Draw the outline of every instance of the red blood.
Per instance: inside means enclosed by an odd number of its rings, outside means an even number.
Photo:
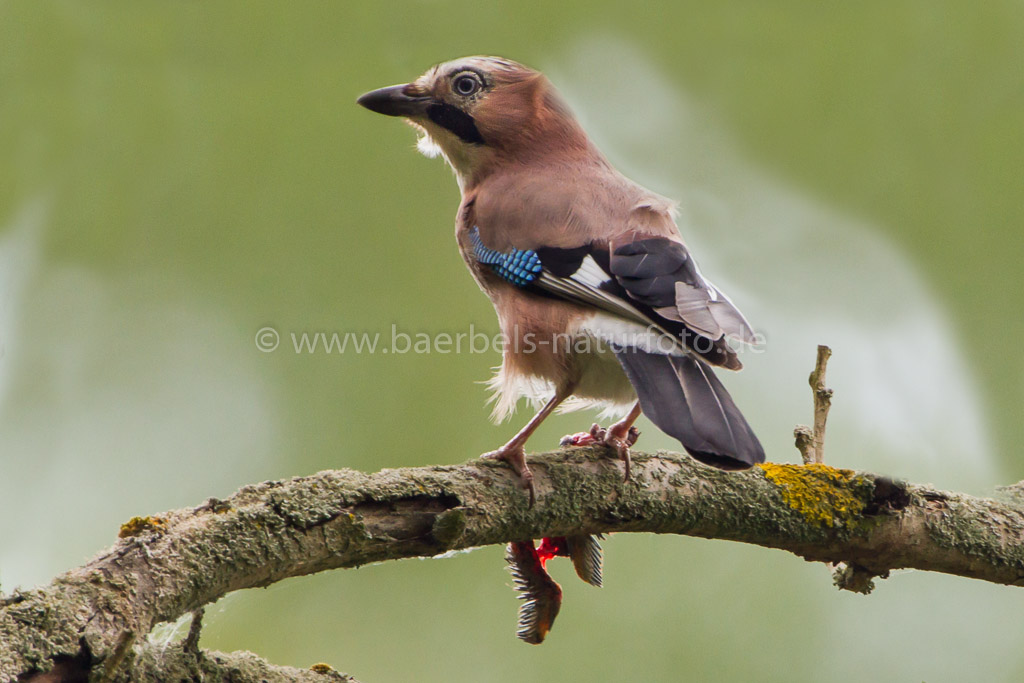
[[[568,545],[565,537],[546,537],[542,539],[540,546],[536,550],[542,566],[545,566],[547,561],[552,558],[557,556],[561,556],[565,557],[569,556]]]

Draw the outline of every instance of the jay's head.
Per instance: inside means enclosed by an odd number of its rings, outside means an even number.
[[[358,98],[358,103],[374,112],[405,118],[422,132],[418,149],[430,156],[441,153],[453,168],[463,186],[477,182],[504,163],[528,163],[557,154],[562,156],[595,153],[582,130],[549,81],[540,73],[508,59],[478,56],[459,59],[435,66],[412,82],[371,91]]]

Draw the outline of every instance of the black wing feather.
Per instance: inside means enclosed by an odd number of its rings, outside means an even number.
[[[666,307],[674,304],[676,295],[676,282],[682,281],[692,285],[696,282],[697,275],[683,244],[661,238],[641,240],[621,246],[610,254],[609,270],[633,299],[652,307]]]
[[[693,356],[670,356],[647,352],[637,348],[616,349],[616,356],[636,391],[644,414],[663,431],[676,438],[695,459],[722,469],[745,469],[765,460],[763,448],[734,402],[708,366]]]

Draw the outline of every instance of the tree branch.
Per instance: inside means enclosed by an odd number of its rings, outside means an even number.
[[[832,354],[830,347],[818,344],[815,367],[809,377],[809,384],[812,390],[814,407],[813,428],[803,425],[799,425],[794,429],[795,445],[800,452],[804,464],[819,464],[824,463],[824,444],[827,419],[833,393],[825,384],[826,370],[828,361]]]
[[[725,473],[672,453],[633,454],[633,479],[623,483],[621,467],[601,449],[572,448],[531,457],[538,500],[532,509],[512,472],[500,462],[474,460],[458,466],[387,470],[372,474],[341,470],[245,487],[229,499],[130,521],[121,527],[119,542],[83,566],[60,576],[47,586],[6,596],[0,603],[0,680],[32,680],[31,672],[48,672],[55,664],[90,671],[95,680],[164,680],[198,660],[227,668],[250,656],[199,652],[192,637],[179,647],[156,653],[144,638],[157,623],[174,620],[238,589],[265,586],[289,577],[398,558],[434,556],[451,550],[543,537],[622,532],[672,533],[745,542],[786,550],[812,561],[841,562],[878,577],[895,568],[930,570],[1012,585],[1024,585],[1024,508],[1014,502],[1001,502],[899,483],[880,476],[824,466],[766,464],[741,473]],[[266,673],[231,680],[309,680]]]

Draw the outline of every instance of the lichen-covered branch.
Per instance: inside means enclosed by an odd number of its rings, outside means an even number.
[[[165,683],[169,681],[221,681],[263,683],[359,683],[355,678],[336,671],[326,664],[317,664],[308,669],[272,665],[251,652],[220,653],[203,650],[190,651],[177,644],[162,648],[147,644],[118,676],[118,680],[128,680],[140,683]]]
[[[391,559],[435,555],[451,550],[542,537],[621,532],[672,533],[745,542],[785,550],[814,561],[845,562],[875,576],[902,567],[942,572],[1011,585],[1024,585],[1024,509],[1017,504],[948,493],[824,465],[766,464],[741,473],[722,472],[672,453],[634,454],[632,480],[623,482],[621,466],[601,449],[573,448],[531,457],[538,502],[532,509],[511,470],[499,462],[476,460],[457,466],[386,470],[371,474],[342,470],[248,486],[225,501],[212,499],[197,507],[131,520],[122,527],[119,541],[84,566],[70,571],[43,587],[6,596],[0,603],[0,680],[32,680],[32,672],[48,672],[55,664],[90,671],[94,680],[157,680],[143,672],[156,669],[170,680],[175,658],[154,651],[145,638],[156,623],[177,619],[238,589],[268,585],[286,578]],[[206,652],[207,665],[241,657]],[[198,660],[182,646],[182,667]]]

